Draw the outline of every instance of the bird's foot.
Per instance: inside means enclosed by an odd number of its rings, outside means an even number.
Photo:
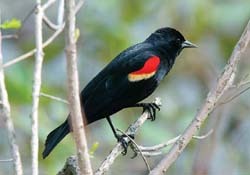
[[[147,110],[149,113],[150,114],[149,119],[151,119],[151,121],[154,121],[156,117],[156,110],[160,111],[160,105],[156,104],[158,103],[151,102],[153,103],[139,103],[136,105],[143,107],[143,112],[145,112]]]
[[[124,135],[117,135],[116,137],[118,142],[121,142],[122,146],[124,149],[122,152],[122,155],[126,155],[127,154],[127,150],[130,143],[131,143],[130,139],[133,139],[134,141],[134,135],[133,134],[129,134],[128,136],[123,134]],[[130,138],[127,140],[126,138],[129,136]]]

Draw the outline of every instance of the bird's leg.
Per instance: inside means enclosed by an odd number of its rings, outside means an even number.
[[[128,136],[124,135],[117,134],[116,129],[115,129],[113,124],[110,118],[110,116],[109,116],[107,117],[106,117],[110,126],[112,130],[114,135],[119,143],[120,141],[122,145],[124,149],[125,150],[121,153],[124,155],[126,155],[128,146],[129,146],[129,142],[126,141],[125,138],[126,137]],[[134,139],[134,135],[128,135],[133,139]]]
[[[155,103],[138,103],[130,107],[141,107],[143,108],[143,112],[146,110],[148,110],[149,114],[150,112],[150,117],[151,121],[154,121],[156,117],[156,108],[159,112],[160,110],[160,106]]]

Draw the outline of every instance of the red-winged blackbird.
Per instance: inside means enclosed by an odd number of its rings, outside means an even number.
[[[155,120],[155,110],[159,108],[159,107],[151,103],[137,103],[149,96],[157,87],[163,78],[165,77],[172,67],[176,58],[182,50],[184,48],[191,48],[196,47],[195,45],[185,39],[181,33],[172,28],[161,28],[153,33],[144,41],[128,48],[122,52],[114,59],[100,72],[90,81],[80,94],[81,104],[84,108],[86,119],[88,124],[103,118],[106,118],[111,127],[114,134],[118,141],[122,141],[124,147],[126,147],[122,136],[118,135],[111,121],[110,116],[115,113],[125,108],[132,107],[143,107],[143,110],[148,109],[151,113],[151,119]],[[45,145],[45,149],[43,153],[43,158],[47,157],[48,155],[53,149],[70,131],[68,118],[66,121],[50,133],[47,138]]]

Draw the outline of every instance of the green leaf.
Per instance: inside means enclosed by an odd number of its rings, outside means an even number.
[[[95,152],[98,148],[99,146],[99,142],[95,142],[95,144],[94,142],[89,150],[89,153],[92,158]]]
[[[0,24],[0,28],[3,29],[19,29],[21,26],[22,25],[20,20],[19,20],[15,18],[12,18],[14,19],[4,21],[4,23]]]
[[[75,30],[74,36],[76,43],[79,38],[80,36],[80,30],[81,29],[77,28]]]

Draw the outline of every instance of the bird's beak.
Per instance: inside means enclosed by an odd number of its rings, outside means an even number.
[[[187,40],[182,43],[182,48],[197,48],[198,46],[194,44]]]

